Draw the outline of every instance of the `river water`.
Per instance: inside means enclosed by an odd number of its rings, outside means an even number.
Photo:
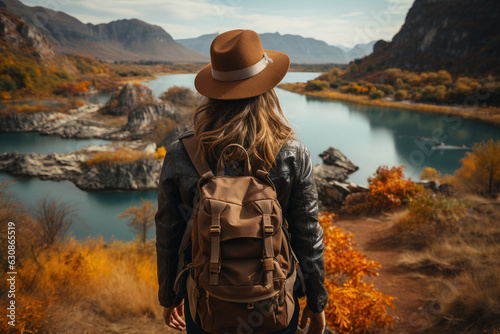
[[[431,150],[434,143],[431,139],[450,145],[464,145],[471,146],[474,142],[500,138],[500,128],[480,122],[440,115],[426,114],[403,110],[374,107],[305,96],[277,89],[281,104],[288,119],[292,122],[298,138],[308,146],[314,163],[320,163],[319,153],[331,146],[338,148],[350,159],[361,168],[348,179],[361,184],[367,184],[366,179],[381,165],[397,166],[405,164],[405,174],[417,180],[424,166],[434,167],[442,173],[453,173],[460,165],[460,159],[465,155],[466,150]],[[70,182],[59,182],[13,177],[0,172],[0,181],[12,181],[9,191],[31,207],[47,193],[73,203],[79,208],[79,215],[85,223],[76,225],[70,229],[71,233],[78,237],[102,235],[106,239],[113,237],[129,241],[135,236],[127,227],[124,219],[117,218],[127,207],[139,205],[142,197],[156,202],[156,191],[130,192],[86,192],[79,189]],[[12,134],[0,133],[0,152],[9,152],[13,151],[46,153],[55,152],[70,152],[81,148],[89,144],[98,144],[106,142],[99,140],[72,140],[55,137],[46,137],[31,133]],[[147,83],[157,97],[169,87],[175,85],[193,88],[194,74],[165,75]],[[320,73],[298,73],[290,72],[283,82],[303,82],[316,77]],[[107,95],[92,97],[93,101],[103,102]]]

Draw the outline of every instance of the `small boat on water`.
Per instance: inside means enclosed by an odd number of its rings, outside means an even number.
[[[472,147],[465,145],[448,145],[443,142],[437,144],[432,147],[433,150],[471,150],[472,148]]]

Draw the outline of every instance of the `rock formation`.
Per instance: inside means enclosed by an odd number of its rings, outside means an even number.
[[[111,97],[102,110],[103,113],[117,116],[124,115],[128,115],[132,111],[141,107],[149,105],[156,105],[157,103],[156,99],[150,88],[143,85],[131,83],[127,83],[117,95]]]
[[[156,189],[158,184],[162,161],[157,159],[143,160],[135,162],[125,163],[117,163],[109,165],[105,164],[100,164],[94,165],[88,170],[76,179],[75,184],[82,189],[92,191],[107,189],[132,190],[137,190]]]
[[[178,115],[176,113],[173,107],[169,104],[161,103],[162,104],[152,105],[146,106],[135,110],[129,113],[127,123],[122,130],[127,131],[135,131],[146,128],[150,125],[158,121],[162,118],[167,117],[171,118],[176,119]]]
[[[15,50],[19,50],[23,52],[27,50],[31,50],[32,54],[38,57],[48,59],[52,58],[55,54],[52,46],[43,34],[34,26],[25,22],[18,17],[9,13],[5,8],[0,8],[0,41],[5,43]]]
[[[134,162],[109,164],[104,163],[87,166],[86,162],[99,152],[113,151],[117,146],[113,144],[99,146],[92,145],[75,152],[60,154],[54,153],[50,154],[22,153],[17,152],[0,154],[0,170],[14,175],[35,177],[57,181],[68,180],[73,182],[82,189],[91,191],[104,190],[143,190],[156,189],[162,163],[162,159],[147,159]],[[153,154],[156,148],[155,143],[141,142],[125,142],[121,144],[129,148]]]
[[[313,174],[317,189],[321,208],[333,208],[341,206],[348,194],[366,191],[366,187],[349,182],[346,182],[348,175],[358,170],[358,166],[354,165],[340,150],[330,147],[319,155],[323,159],[323,164],[318,164],[313,167]]]

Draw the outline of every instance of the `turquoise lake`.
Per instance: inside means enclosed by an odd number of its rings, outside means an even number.
[[[338,148],[357,165],[361,168],[349,177],[350,181],[367,185],[367,177],[371,176],[380,165],[396,166],[405,165],[405,174],[417,180],[423,168],[427,166],[435,168],[442,173],[453,173],[460,165],[460,160],[467,150],[433,150],[432,146],[437,142],[443,142],[448,145],[464,145],[471,146],[475,142],[493,139],[500,139],[500,128],[480,122],[442,115],[427,114],[395,109],[381,108],[304,96],[277,89],[278,95],[287,118],[292,122],[298,138],[308,146],[314,163],[320,163],[319,153],[331,146]],[[58,182],[14,177],[0,172],[0,181],[12,181],[9,191],[29,206],[32,206],[47,193],[59,198],[76,204],[80,208],[78,212],[85,224],[73,226],[70,230],[72,234],[80,238],[100,235],[107,239],[113,237],[130,241],[135,235],[126,227],[125,220],[117,218],[127,207],[139,205],[142,197],[156,201],[156,191],[130,192],[86,192],[79,189],[70,182]],[[0,152],[35,152],[39,153],[70,152],[91,144],[99,144],[107,142],[102,140],[76,140],[42,136],[35,133],[0,133]],[[194,74],[165,75],[146,83],[157,96],[173,85],[193,87]],[[290,72],[283,82],[303,82],[317,77],[320,73],[298,73]],[[106,100],[107,95],[93,96],[90,101],[102,102]],[[154,236],[154,230],[149,235]]]

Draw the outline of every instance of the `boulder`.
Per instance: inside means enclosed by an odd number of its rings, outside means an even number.
[[[335,166],[344,169],[349,173],[353,173],[359,169],[359,167],[355,165],[339,150],[330,146],[328,149],[324,151],[319,155],[322,159],[324,164],[330,166]]]
[[[313,167],[313,174],[317,189],[321,208],[332,208],[341,206],[347,196],[352,193],[361,192],[368,190],[364,186],[355,184],[351,182],[345,183],[349,175],[360,168],[353,163],[338,149],[330,147],[319,155],[323,159],[323,164],[318,164]]]
[[[114,116],[126,115],[139,108],[150,105],[155,105],[158,103],[154,95],[149,87],[143,85],[131,83],[127,83],[117,95],[111,97],[102,110],[105,114],[116,115]]]

